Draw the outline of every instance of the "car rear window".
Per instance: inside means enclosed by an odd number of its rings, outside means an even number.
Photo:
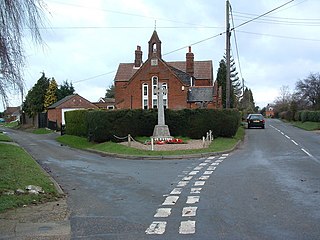
[[[255,119],[262,120],[263,118],[263,116],[261,115],[252,115],[251,114],[250,119]]]

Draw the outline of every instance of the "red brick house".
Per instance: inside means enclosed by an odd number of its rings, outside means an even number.
[[[73,94],[75,95],[69,95],[48,107],[47,115],[48,121],[55,122],[56,122],[59,128],[60,128],[61,124],[65,124],[64,113],[68,111],[86,109],[97,109],[98,107],[89,101],[77,94]]]
[[[199,108],[222,108],[221,90],[214,81],[213,74],[213,65],[211,60],[203,61],[194,61],[194,55],[191,51],[191,46],[186,54],[186,61],[167,62],[162,59],[161,42],[156,31],[154,31],[149,42],[148,58],[144,63],[142,60],[142,54],[141,47],[137,46],[134,63],[120,63],[114,80],[115,86],[115,105],[117,109],[146,109],[157,108],[157,96],[156,91],[158,84],[167,89],[167,93],[164,97],[164,107],[172,109]]]

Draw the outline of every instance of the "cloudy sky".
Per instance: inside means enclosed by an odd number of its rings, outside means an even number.
[[[43,0],[47,5],[47,27],[41,30],[46,46],[34,46],[27,36],[25,47],[27,62],[24,70],[26,90],[30,89],[36,82],[44,71],[47,77],[54,77],[60,85],[65,79],[73,83],[77,93],[91,101],[95,101],[104,96],[106,88],[112,84],[119,62],[134,62],[134,51],[137,45],[141,46],[143,53],[143,60],[147,59],[148,42],[155,27],[162,42],[163,59],[167,61],[175,61],[184,60],[188,45],[192,45],[192,50],[195,55],[195,60],[212,60],[214,65],[214,76],[216,76],[219,63],[225,52],[225,34],[220,34],[225,31],[226,0],[209,1],[205,0],[163,0],[159,1],[151,0]],[[320,72],[320,19],[319,14],[320,0],[295,0],[262,18],[237,27],[247,21],[289,2],[289,0],[230,0],[232,8],[234,25],[236,29],[231,41],[233,57],[237,63],[237,69],[246,86],[252,90],[255,103],[262,108],[268,103],[272,103],[279,94],[280,86],[288,86],[292,92],[298,80],[306,77],[312,72]],[[10,100],[11,105],[18,105],[20,97],[11,95]]]

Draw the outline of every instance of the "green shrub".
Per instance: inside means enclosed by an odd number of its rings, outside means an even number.
[[[87,120],[87,116],[88,110],[74,110],[76,111],[71,111],[65,112],[66,132],[66,134],[71,135],[79,136],[83,137],[87,137],[88,131]]]
[[[311,122],[320,122],[320,111],[313,111],[303,110],[305,111],[301,111],[301,121],[304,122],[310,121]]]

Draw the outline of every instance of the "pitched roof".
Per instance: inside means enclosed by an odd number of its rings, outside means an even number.
[[[213,68],[211,59],[207,61],[195,61],[194,64],[194,77],[197,79],[212,79],[212,70]],[[132,76],[137,72],[139,68],[135,68],[133,63],[120,63],[117,72],[115,76],[115,81],[129,81]],[[174,62],[166,62],[166,64],[175,69],[185,73],[186,75],[186,62],[184,61],[178,61]],[[175,73],[177,72],[179,71],[175,71]],[[189,78],[189,82],[190,84],[190,80]]]
[[[69,95],[60,100],[48,107],[48,109],[52,109],[57,107],[66,102],[72,98],[77,95],[77,94],[75,95]]]
[[[188,102],[212,102],[213,100],[214,92],[214,88],[213,86],[205,87],[200,86],[202,87],[197,86],[199,87],[190,87],[188,93]]]
[[[188,74],[178,69],[171,66],[169,66],[171,69],[175,74],[184,84],[189,85],[190,85],[190,80],[191,76]]]

